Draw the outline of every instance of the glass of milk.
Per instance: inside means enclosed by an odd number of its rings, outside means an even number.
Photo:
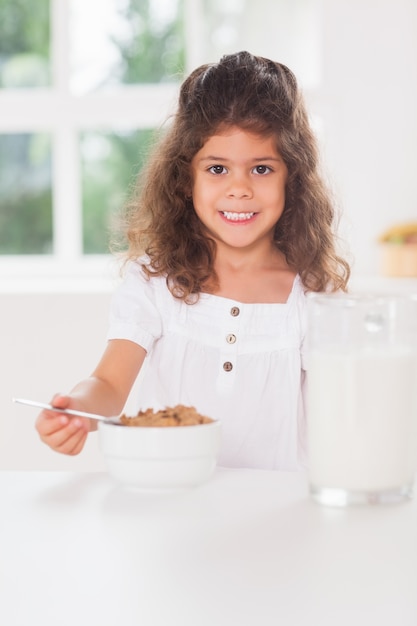
[[[417,311],[410,297],[384,295],[312,294],[308,301],[308,351],[307,414],[310,493],[315,500],[323,504],[343,506],[355,503],[386,503],[404,500],[410,498],[417,467],[417,395],[416,391],[417,371],[417,353],[412,317]]]

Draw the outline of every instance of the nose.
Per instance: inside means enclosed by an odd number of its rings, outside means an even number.
[[[228,181],[227,196],[231,198],[249,198],[253,196],[252,187],[250,181],[247,175],[238,173],[233,173],[235,174],[231,175]]]

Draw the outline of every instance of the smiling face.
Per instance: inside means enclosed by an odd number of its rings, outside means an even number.
[[[271,247],[275,226],[282,214],[285,204],[285,188],[287,177],[287,168],[277,149],[274,136],[267,137],[254,134],[237,127],[230,127],[211,136],[193,158],[191,163],[192,173],[192,193],[194,209],[210,236],[214,238],[218,247],[247,250],[262,246]]]

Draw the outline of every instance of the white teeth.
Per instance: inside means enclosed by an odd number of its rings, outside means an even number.
[[[254,212],[246,213],[239,213],[235,212],[223,211],[222,213],[226,218],[227,219],[233,221],[243,221],[252,218],[255,213]]]

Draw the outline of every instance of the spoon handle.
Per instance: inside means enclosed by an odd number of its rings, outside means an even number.
[[[69,409],[58,408],[46,403],[39,402],[31,400],[18,398],[13,398],[13,402],[34,407],[41,409],[51,410],[57,412],[70,416],[75,416],[87,418],[100,421],[115,423],[120,423],[119,418],[114,416],[112,417],[107,417],[91,413]]]

